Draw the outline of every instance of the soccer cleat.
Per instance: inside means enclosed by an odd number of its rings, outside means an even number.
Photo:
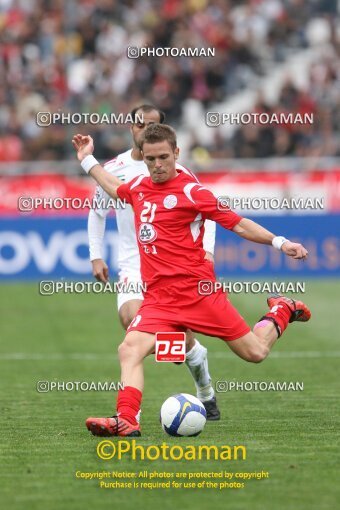
[[[95,418],[91,417],[87,419],[85,423],[87,428],[93,435],[107,437],[112,436],[133,437],[137,437],[141,436],[139,424],[133,426],[130,422],[123,418],[118,416],[114,416],[107,418]]]
[[[278,294],[273,294],[267,299],[267,303],[270,309],[283,303],[287,305],[291,312],[291,316],[288,323],[291,323],[295,321],[306,322],[311,318],[311,313],[309,309],[303,302],[299,300],[295,300]]]
[[[202,402],[205,408],[208,422],[209,421],[216,421],[220,420],[220,411],[217,405],[216,397],[215,396],[210,400]]]

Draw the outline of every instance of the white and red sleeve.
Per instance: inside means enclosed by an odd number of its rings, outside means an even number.
[[[89,246],[90,260],[101,259],[103,258],[103,242],[105,233],[106,221],[106,217],[99,214],[95,210],[91,209],[89,213],[88,220],[88,232]]]
[[[97,185],[95,190],[94,199],[98,207],[90,210],[88,218],[88,232],[89,246],[90,260],[101,259],[103,258],[103,243],[106,225],[106,217],[112,207],[110,204],[111,198],[103,189],[101,186]],[[110,173],[114,173],[115,165],[117,158],[115,158],[104,165],[104,169]]]
[[[195,183],[191,183],[185,186],[184,190],[187,196],[195,205],[198,211],[202,213],[202,218],[212,220],[219,224],[226,229],[231,230],[242,220],[242,217],[237,214],[229,208],[219,207],[218,200],[211,191],[199,184]]]

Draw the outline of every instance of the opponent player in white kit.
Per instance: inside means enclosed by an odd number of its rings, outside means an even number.
[[[104,165],[105,170],[118,178],[125,184],[140,175],[149,175],[148,169],[143,160],[139,145],[139,141],[147,126],[153,123],[164,123],[165,114],[152,105],[142,105],[131,111],[132,117],[136,121],[130,128],[133,140],[133,148],[111,160]],[[142,284],[140,272],[140,259],[136,237],[133,209],[130,205],[126,204],[125,208],[115,208],[119,240],[118,266],[119,270],[119,281],[125,283],[127,288],[135,289]],[[187,330],[187,346],[186,363],[194,379],[198,397],[203,403],[206,409],[208,420],[220,420],[220,414],[217,404],[208,369],[207,349],[201,345],[190,330]],[[103,258],[103,241],[105,232],[106,220],[110,207],[103,207],[96,210],[90,210],[88,221],[88,229],[90,253],[94,276],[100,281],[104,282],[108,281],[109,269]],[[143,302],[143,292],[122,292],[118,293],[117,303],[120,320],[123,327],[127,329]],[[203,240],[203,248],[206,252],[206,258],[213,260],[213,256],[215,240],[215,222],[206,219],[205,226],[205,234]],[[101,187],[97,186],[96,191],[96,197],[101,203],[108,203],[110,197]],[[143,118],[143,122],[138,121]]]

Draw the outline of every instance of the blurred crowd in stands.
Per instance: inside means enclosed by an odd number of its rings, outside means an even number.
[[[75,132],[90,132],[95,138],[96,157],[103,160],[130,147],[129,133],[125,126],[61,126],[38,127],[35,114],[40,111],[128,113],[137,103],[153,102],[166,113],[166,121],[176,127],[181,126],[183,105],[189,100],[199,101],[208,111],[211,105],[224,101],[236,93],[250,86],[256,87],[260,79],[269,74],[274,65],[280,64],[296,52],[313,45],[326,42],[332,46],[339,59],[323,58],[311,67],[309,85],[306,90],[299,90],[288,80],[283,87],[277,104],[268,106],[260,96],[254,111],[275,112],[288,111],[314,114],[314,125],[256,126],[246,125],[237,129],[230,141],[224,140],[217,132],[213,143],[203,147],[213,157],[265,157],[275,155],[340,155],[338,136],[340,129],[340,32],[336,0],[176,0],[0,0],[0,161],[33,160],[61,160],[74,157],[70,139]],[[155,57],[126,58],[128,46],[173,47],[215,47],[215,58]],[[192,150],[202,145],[202,141],[192,139]]]

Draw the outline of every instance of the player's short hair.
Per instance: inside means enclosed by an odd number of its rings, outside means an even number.
[[[136,115],[138,111],[141,111],[145,113],[148,113],[152,111],[157,111],[159,115],[160,119],[159,123],[163,124],[165,120],[165,113],[161,110],[155,106],[151,104],[143,104],[134,108],[130,113],[131,116],[134,122],[136,121]]]
[[[144,143],[150,143],[150,144],[167,141],[174,151],[177,147],[177,139],[175,130],[171,127],[169,125],[157,123],[153,123],[148,126],[144,132],[141,138],[140,143],[140,148],[142,151]]]

